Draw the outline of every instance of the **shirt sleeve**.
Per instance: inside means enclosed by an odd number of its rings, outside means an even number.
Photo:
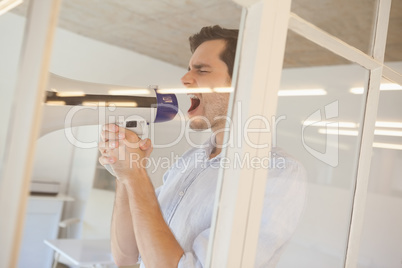
[[[278,168],[270,170],[267,182],[264,205],[261,222],[257,252],[255,263],[255,267],[276,267],[280,257],[290,239],[295,231],[304,207],[306,192],[306,174],[302,165],[298,161],[291,160],[286,163],[287,167],[282,169]]]
[[[271,169],[267,181],[263,212],[261,221],[258,245],[254,267],[259,268],[275,268],[288,242],[295,231],[304,207],[306,185],[306,175],[303,167],[299,162],[292,160],[288,160],[286,168]],[[210,229],[206,229],[196,237],[191,252],[185,252],[179,261],[178,268],[201,268],[205,267],[206,255],[207,253]]]
[[[185,252],[181,258],[179,262],[177,267],[180,268],[203,268],[205,265],[206,258],[208,246],[209,237],[210,231],[210,227],[199,234],[196,238],[193,244],[192,251],[190,252]]]

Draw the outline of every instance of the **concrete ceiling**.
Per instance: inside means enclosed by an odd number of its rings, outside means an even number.
[[[228,28],[238,28],[242,9],[230,0],[84,0],[64,0],[62,4],[59,21],[60,27],[84,36],[143,54],[186,68],[191,55],[188,43],[188,36],[198,31],[202,26],[218,24]],[[376,0],[292,0],[292,11],[335,36],[365,52],[369,51],[371,35],[374,18]],[[349,62],[289,31],[286,49],[285,62],[285,68],[342,64]],[[394,0],[391,13],[386,54],[386,61],[402,61],[402,1]],[[12,11],[21,15],[26,14],[28,0],[21,5]]]

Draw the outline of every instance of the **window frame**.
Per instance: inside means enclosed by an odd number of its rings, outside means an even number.
[[[362,131],[352,205],[351,220],[345,257],[344,268],[356,267],[358,257],[365,210],[373,140],[379,100],[379,89],[382,76],[397,83],[402,84],[402,75],[384,64],[384,56],[391,4],[391,0],[378,0],[370,52],[367,54],[324,31],[290,11],[291,1],[273,0],[248,1],[244,0],[234,0],[239,4],[243,6],[247,14],[243,20],[243,30],[239,44],[242,50],[238,60],[242,63],[239,67],[238,79],[236,83],[233,104],[240,100],[253,101],[253,105],[241,105],[248,111],[244,114],[256,114],[256,108],[263,104],[270,107],[261,113],[265,118],[271,118],[277,106],[277,90],[279,86],[281,71],[277,72],[277,67],[282,66],[284,51],[283,34],[289,29],[316,44],[338,55],[367,69],[369,74],[365,81],[368,91],[364,114]],[[253,172],[241,170],[225,170],[219,179],[216,206],[212,231],[213,237],[210,242],[210,246],[207,261],[207,267],[252,267],[254,263],[262,208],[266,172],[259,170]],[[261,155],[267,150],[249,150],[249,148],[227,148],[224,154],[229,157],[237,153],[249,153],[251,157]],[[248,77],[250,71],[259,73],[260,81],[248,80],[253,82],[246,85],[241,82],[243,77]],[[267,59],[272,64],[270,70],[255,68],[258,64]],[[255,86],[261,81],[265,81],[267,96]],[[260,93],[265,97],[252,100],[252,96]],[[276,55],[269,54],[273,48],[278,48]],[[270,138],[270,133],[265,133],[265,138],[261,137],[261,141]],[[259,25],[259,32],[248,25]],[[232,117],[232,125],[238,124],[236,117]],[[272,40],[273,44],[265,44],[265,38]],[[289,20],[278,20],[279,14]],[[271,16],[272,21],[267,21],[266,16]],[[270,26],[274,25],[275,31],[270,31]],[[259,11],[253,10],[257,5]],[[255,43],[250,45],[250,40]],[[232,108],[236,112],[236,106]]]

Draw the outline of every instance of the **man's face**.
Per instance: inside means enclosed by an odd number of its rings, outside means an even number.
[[[230,87],[231,83],[231,79],[229,75],[227,66],[220,58],[220,54],[225,48],[226,44],[224,40],[211,40],[203,43],[196,49],[191,58],[189,64],[189,70],[181,79],[184,86],[191,88],[207,88]],[[191,121],[190,128],[202,130],[210,127],[215,131],[224,127],[229,97],[229,93],[217,93],[201,93],[189,94],[192,100],[191,106],[188,112]]]

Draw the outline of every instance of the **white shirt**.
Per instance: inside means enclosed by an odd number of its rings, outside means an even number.
[[[195,148],[188,150],[163,176],[163,185],[155,191],[165,220],[185,253],[180,260],[178,267],[183,268],[204,267],[205,263],[211,224],[212,215],[220,165],[221,155],[208,159],[213,147],[211,143],[207,141],[205,149]],[[305,196],[305,171],[301,164],[281,151],[275,150],[272,155],[277,159],[282,159],[284,163],[270,169],[266,189],[255,267],[275,267],[284,248],[294,231],[303,208]],[[142,262],[140,268],[146,267]]]

